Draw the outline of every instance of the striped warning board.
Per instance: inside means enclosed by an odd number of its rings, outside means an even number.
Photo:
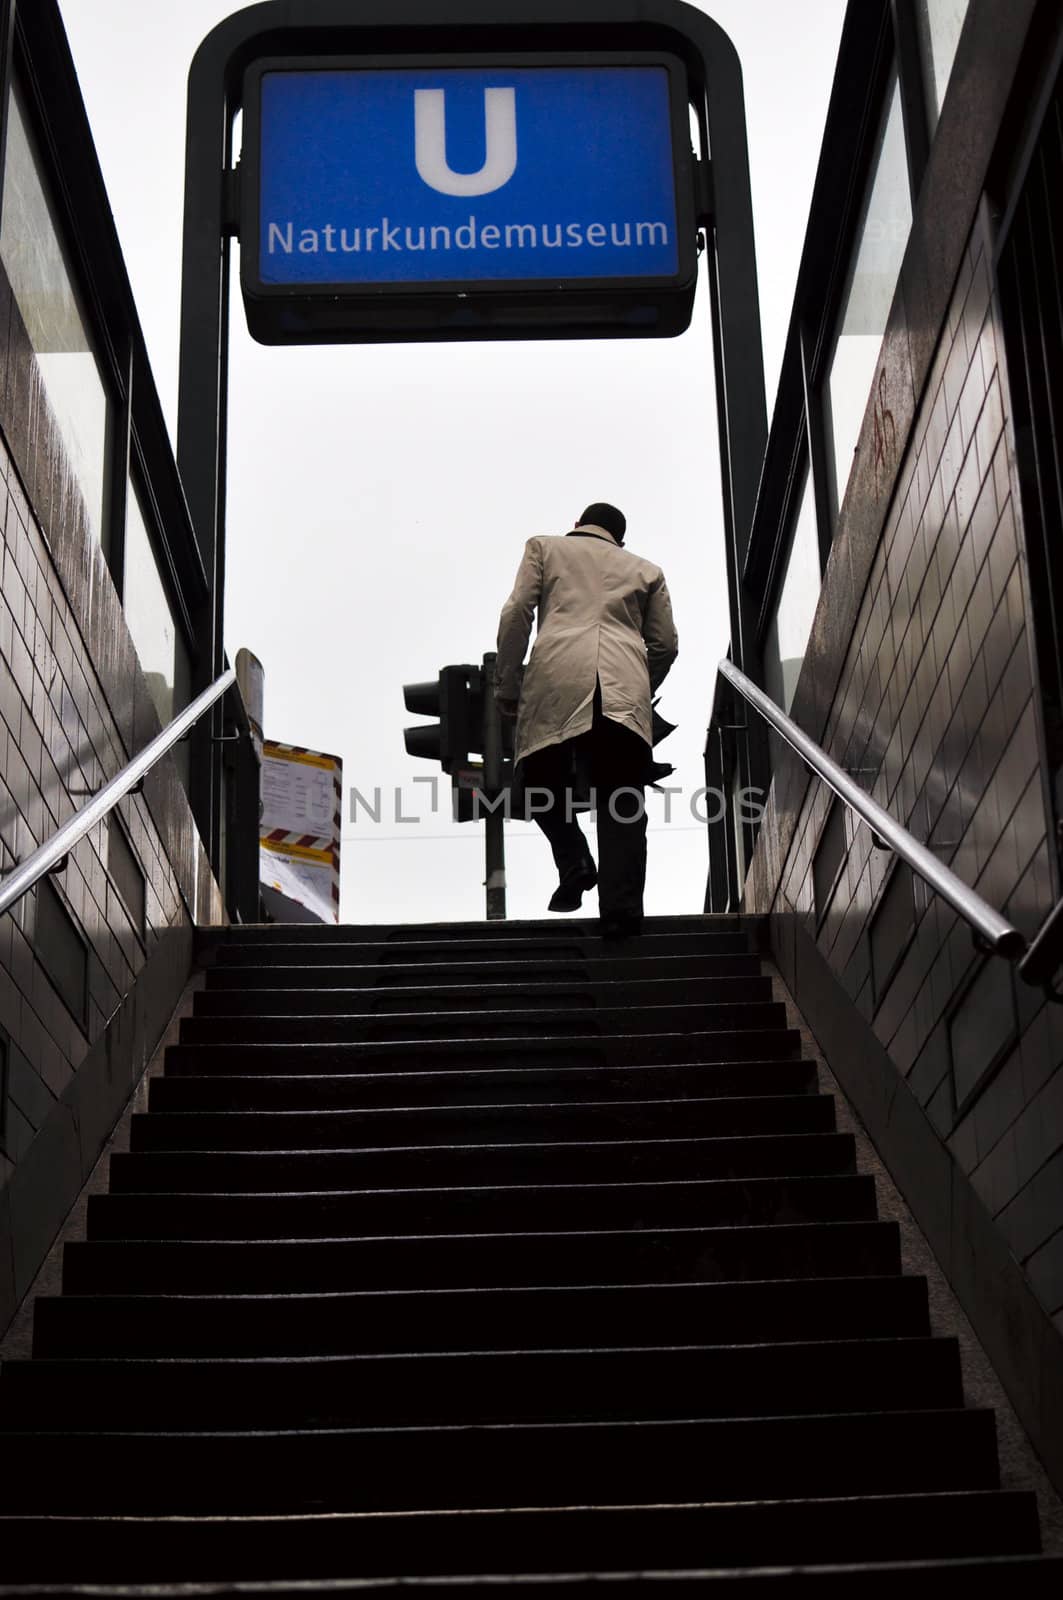
[[[339,922],[340,882],[340,848],[342,817],[342,761],[336,756],[266,739],[263,748],[260,832],[260,877],[262,884],[293,900],[319,920]]]

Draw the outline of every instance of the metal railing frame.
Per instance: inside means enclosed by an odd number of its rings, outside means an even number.
[[[8,910],[43,878],[61,868],[72,849],[102,820],[108,815],[125,795],[137,788],[155,765],[236,682],[235,668],[228,668],[135,757],[130,761],[45,842],[0,881],[0,914]]]
[[[1027,984],[1045,988],[1051,998],[1059,999],[1052,987],[1053,975],[1063,961],[1063,902],[1056,906],[1031,944],[1019,930],[937,858],[851,778],[837,763],[746,675],[726,659],[719,663],[718,673],[741,695],[847,807],[871,828],[878,841],[896,854],[971,927],[981,948],[1018,965],[1019,974]]]

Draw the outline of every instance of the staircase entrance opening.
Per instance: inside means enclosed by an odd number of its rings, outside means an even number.
[[[211,590],[200,672],[222,657],[228,422],[228,333],[231,240],[240,240],[241,285],[250,329],[259,340],[283,344],[643,338],[676,333],[689,320],[701,250],[715,379],[723,508],[705,520],[723,524],[732,640],[745,638],[739,581],[766,435],[759,313],[741,75],[734,49],[715,21],[676,0],[631,5],[595,0],[571,7],[524,0],[499,11],[485,0],[465,0],[446,14],[424,0],[375,0],[355,8],[337,0],[306,0],[295,24],[285,4],[258,6],[230,17],[203,40],[190,75],[182,297],[178,459]],[[218,840],[220,799],[208,726],[200,736],[192,802],[204,840]],[[361,205],[336,205],[355,167]],[[529,460],[538,464],[557,440],[529,440]],[[462,118],[472,127],[474,156],[462,141]]]

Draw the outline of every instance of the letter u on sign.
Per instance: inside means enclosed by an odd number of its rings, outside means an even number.
[[[517,166],[517,146],[515,88],[489,88],[484,91],[486,140],[486,159],[479,171],[472,173],[455,173],[448,163],[446,144],[446,97],[443,89],[415,90],[415,152],[417,172],[425,183],[436,191],[450,196],[469,197],[488,194],[502,187],[512,178]]]

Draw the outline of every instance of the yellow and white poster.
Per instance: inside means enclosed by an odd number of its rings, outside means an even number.
[[[266,739],[263,748],[260,835],[260,877],[268,907],[277,920],[339,922],[340,839],[342,816],[342,762],[338,757]],[[286,914],[285,900],[309,915]],[[284,897],[279,904],[273,896]]]

